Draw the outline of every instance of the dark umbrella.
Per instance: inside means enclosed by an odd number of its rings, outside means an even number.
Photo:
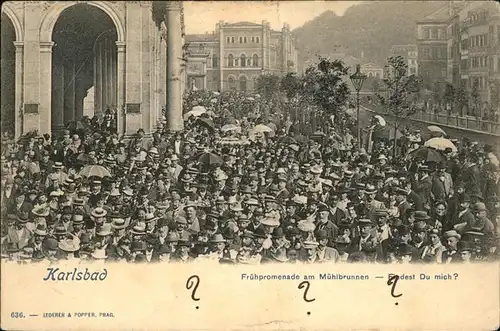
[[[212,120],[207,118],[198,118],[195,123],[197,123],[201,125],[206,127],[211,130],[214,130],[214,124]]]
[[[85,130],[86,128],[85,124],[83,122],[79,121],[70,121],[67,126],[67,129],[71,131],[76,131]]]
[[[82,153],[78,155],[76,159],[79,164],[83,165],[92,164],[93,162],[93,160],[91,156],[87,154]]]
[[[209,152],[207,152],[202,154],[198,157],[198,161],[202,164],[206,166],[222,165],[223,163],[223,161],[221,157],[216,154]]]
[[[445,160],[444,156],[438,151],[429,147],[421,146],[420,148],[416,150],[409,153],[409,155],[412,159],[417,157],[422,159],[423,161],[430,162],[444,162]]]

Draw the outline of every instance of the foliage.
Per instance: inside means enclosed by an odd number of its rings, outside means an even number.
[[[479,92],[479,82],[478,80],[474,80],[474,81],[470,94],[471,101],[474,108],[477,113],[477,111],[480,105],[481,100]]]
[[[448,83],[446,83],[445,88],[443,99],[447,108],[448,114],[451,112],[451,108],[453,105],[455,97],[455,93],[456,93],[455,89],[452,84]]]
[[[328,113],[337,113],[343,106],[347,104],[350,95],[350,91],[345,79],[349,72],[349,68],[345,66],[343,62],[338,60],[330,60],[325,58],[319,57],[319,61],[316,66],[312,66],[307,69],[303,78],[303,89],[302,94],[303,100]]]
[[[256,92],[266,99],[273,99],[279,92],[280,81],[280,77],[276,75],[272,74],[267,74],[261,75],[257,79],[255,88]]]
[[[385,97],[377,93],[377,97],[378,97],[382,106],[396,117],[396,124],[399,119],[403,119],[415,114],[418,110],[417,103],[418,95],[422,86],[422,80],[414,75],[407,75],[407,66],[403,57],[399,56],[395,57],[389,57],[385,77],[383,81],[387,89]]]
[[[468,95],[467,91],[462,87],[460,87],[456,89],[454,97],[455,103],[455,107],[458,108],[460,114],[462,114],[462,112],[465,105],[466,107],[469,98]]]
[[[297,73],[289,73],[283,77],[280,82],[280,91],[281,91],[290,99],[294,97],[298,97],[301,92],[302,85],[301,78],[300,78],[295,74]]]

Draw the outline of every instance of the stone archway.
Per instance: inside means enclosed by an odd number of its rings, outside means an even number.
[[[94,113],[99,116],[109,108],[117,119],[118,132],[123,133],[124,128],[122,111],[124,103],[125,55],[125,31],[123,23],[112,4],[101,1],[72,1],[54,3],[42,19],[40,26],[40,65],[51,69],[41,72],[41,78],[52,83],[41,87],[40,105],[41,109],[45,109],[48,116],[41,131],[59,130],[72,120],[79,120],[83,116],[84,100],[89,90],[94,86]]]
[[[1,67],[1,91],[1,129],[2,133],[6,132],[18,138],[22,132],[22,118],[21,114],[22,100],[23,56],[23,48],[24,32],[23,27],[14,11],[10,8],[8,2],[2,6],[1,19]]]
[[[15,102],[15,49],[14,42],[16,37],[13,24],[8,16],[3,13],[1,15],[1,81],[1,131],[10,135],[14,135],[15,131],[15,119],[16,115]]]

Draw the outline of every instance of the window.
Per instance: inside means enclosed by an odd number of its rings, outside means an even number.
[[[240,90],[242,91],[246,91],[247,89],[247,78],[245,76],[241,76],[240,79]]]
[[[213,68],[218,68],[219,64],[219,60],[218,55],[214,54],[212,58],[212,64]]]
[[[239,43],[243,43],[243,37],[239,37]]]
[[[235,89],[236,91],[236,84],[235,79],[231,76],[229,77],[228,78],[228,85],[229,89],[234,91]]]
[[[243,39],[245,44],[246,42],[247,44],[247,37],[245,37]]]
[[[436,28],[432,28],[431,31],[431,35],[430,39],[438,39],[438,29]]]
[[[231,42],[231,38],[230,37],[226,37],[226,42],[229,43]]]
[[[231,43],[235,43],[235,37],[231,37]]]
[[[254,67],[258,67],[259,65],[259,58],[257,54],[254,54],[252,58],[252,63],[253,61],[252,66]]]
[[[246,58],[245,54],[243,54],[240,56],[241,62],[241,67],[246,67]]]
[[[256,43],[260,43],[260,39],[257,35],[256,39]]]
[[[237,56],[234,60],[234,66],[237,67],[238,65],[239,59]]]
[[[430,56],[430,52],[429,48],[424,48],[423,51],[423,55],[424,59],[428,59]]]
[[[228,67],[233,67],[234,65],[234,59],[232,54],[229,54],[228,57]]]
[[[252,36],[251,38],[251,42],[254,43],[255,41],[255,37]]]

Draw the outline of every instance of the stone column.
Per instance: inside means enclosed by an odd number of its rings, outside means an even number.
[[[102,111],[102,73],[101,69],[102,65],[101,60],[101,45],[99,42],[94,49],[94,115],[100,114]]]
[[[167,95],[167,124],[169,129],[173,131],[179,131],[183,130],[183,126],[181,90],[181,66],[182,50],[181,27],[181,9],[182,3],[179,1],[169,1],[167,4],[167,13],[166,17],[167,25],[167,87],[168,90]]]
[[[64,76],[64,84],[63,88],[64,96],[64,123],[66,126],[68,122],[75,119],[75,95],[76,97],[75,90],[75,64],[73,60],[69,62],[65,63]]]
[[[219,90],[222,92],[224,89],[224,68],[226,65],[225,53],[224,48],[225,42],[225,37],[223,32],[223,28],[224,22],[219,22],[219,66],[218,70],[219,74]]]
[[[14,44],[16,48],[15,53],[15,116],[15,137],[18,138],[23,132],[23,115],[22,111],[23,95],[23,79],[24,63],[23,59],[24,55],[24,43],[15,41]]]
[[[53,131],[58,131],[63,130],[64,126],[64,66],[59,63],[53,67],[53,74],[52,105],[52,127]]]
[[[110,38],[108,45],[109,52],[108,61],[108,66],[109,88],[109,103],[110,107],[115,107],[116,105],[116,77],[114,74],[115,48],[116,49],[115,45],[113,45],[113,42]]]
[[[40,83],[39,87],[40,93],[39,98],[40,102],[38,111],[39,119],[39,134],[51,133],[51,104],[52,88],[51,84],[52,74],[52,48],[55,42],[40,42]],[[26,132],[34,128],[29,126],[28,126]],[[25,122],[25,126],[30,124]]]
[[[102,86],[102,107],[101,105],[102,112],[105,112],[107,107],[109,103],[109,88],[108,65],[107,60],[109,54],[107,49],[108,39],[104,38],[101,43],[102,47],[101,58]]]
[[[117,131],[119,135],[123,135],[125,131],[124,115],[125,99],[125,61],[126,43],[122,41],[117,41],[116,44],[117,48],[116,67],[116,85],[117,101],[116,99],[117,107]]]

